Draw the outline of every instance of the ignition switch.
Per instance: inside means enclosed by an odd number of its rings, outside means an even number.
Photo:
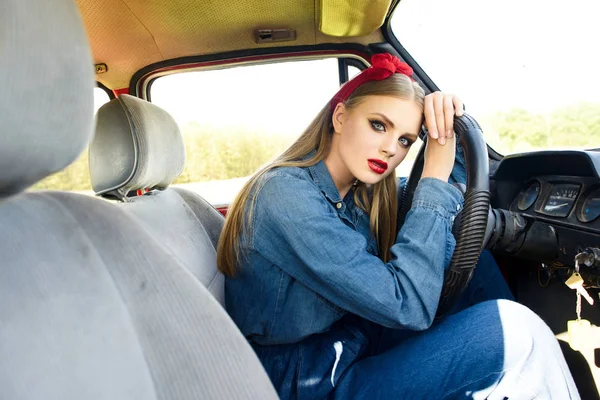
[[[584,265],[588,267],[596,269],[600,269],[600,249],[596,248],[588,247],[581,252],[576,255],[576,260],[578,260],[580,264]]]

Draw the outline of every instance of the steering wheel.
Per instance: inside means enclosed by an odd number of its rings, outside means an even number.
[[[490,212],[489,165],[487,147],[480,127],[473,117],[465,114],[460,117],[454,117],[454,127],[458,141],[462,147],[465,155],[467,178],[463,209],[454,222],[453,233],[456,239],[456,246],[449,267],[446,273],[436,317],[444,316],[454,305],[470,281],[477,262],[483,249],[484,239],[489,238],[490,230],[493,225],[488,227],[488,220]],[[407,183],[403,191],[397,227],[401,227],[412,204],[413,197],[424,166],[424,156],[425,146],[422,147],[413,166]]]

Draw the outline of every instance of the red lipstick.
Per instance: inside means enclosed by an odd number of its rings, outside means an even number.
[[[370,169],[376,173],[381,174],[382,174],[386,171],[388,167],[387,163],[381,160],[377,159],[368,159],[368,165]]]

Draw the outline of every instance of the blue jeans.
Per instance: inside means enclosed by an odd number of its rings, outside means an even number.
[[[483,251],[471,282],[451,315],[438,320],[426,331],[392,329],[350,316],[325,333],[307,338],[303,342],[285,345],[262,346],[254,344],[254,348],[282,399],[485,399],[580,399],[578,393],[557,341],[551,331],[539,317],[527,308],[515,302],[491,254]]]
[[[514,399],[579,399],[579,395],[558,344],[552,332],[540,318],[524,306],[511,301],[512,297],[490,253],[484,252],[470,284],[456,308],[454,314],[437,321],[426,331],[414,332],[383,329],[376,349],[373,355],[366,357],[351,366],[337,384],[332,396],[337,399]]]

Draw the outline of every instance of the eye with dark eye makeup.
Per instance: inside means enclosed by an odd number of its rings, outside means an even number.
[[[413,141],[403,136],[401,136],[398,140],[398,141],[400,144],[402,146],[406,148],[410,147],[413,143]]]
[[[380,121],[374,120],[369,120],[369,122],[374,130],[378,132],[385,132],[386,130],[385,124]]]

